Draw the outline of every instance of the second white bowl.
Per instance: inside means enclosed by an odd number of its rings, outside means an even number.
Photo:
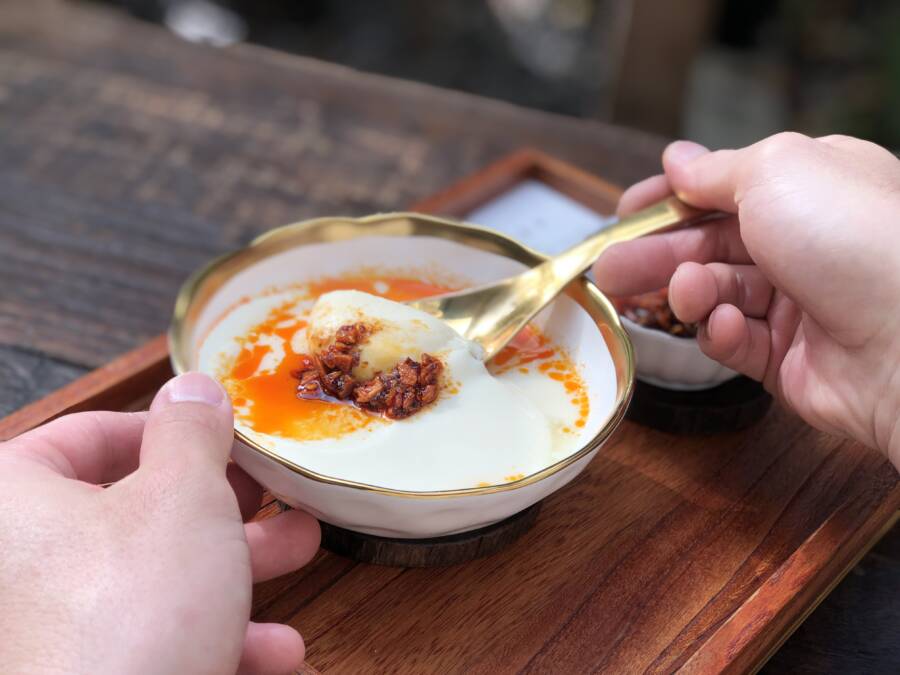
[[[620,315],[622,324],[631,339],[635,353],[637,378],[654,385],[670,389],[685,391],[707,389],[717,386],[739,375],[736,371],[728,368],[706,356],[701,350],[695,338],[676,337],[660,330],[643,327]]]

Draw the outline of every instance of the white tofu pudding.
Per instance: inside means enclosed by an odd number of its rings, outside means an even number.
[[[440,320],[400,303],[449,289],[412,279],[375,277],[323,280],[244,299],[219,318],[200,345],[198,368],[220,379],[233,399],[237,429],[254,442],[284,458],[321,474],[396,490],[445,491],[508,483],[535,473],[576,452],[582,446],[581,431],[590,413],[589,393],[578,368],[561,348],[531,326],[527,328],[487,366],[481,360],[479,346],[461,337]]]

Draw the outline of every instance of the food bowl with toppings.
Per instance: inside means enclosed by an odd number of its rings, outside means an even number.
[[[215,261],[186,282],[178,298],[169,338],[175,371],[200,370],[216,377],[230,393],[235,411],[234,460],[279,498],[336,526],[380,536],[411,538],[434,537],[481,528],[524,510],[569,482],[587,465],[623,417],[633,387],[633,351],[612,304],[585,278],[574,282],[488,364],[482,360],[480,349],[437,319],[403,303],[509,276],[541,261],[541,255],[494,231],[418,214],[388,214],[359,219],[327,218],[286,226],[259,237],[246,248]]]
[[[712,388],[738,376],[736,372],[711,359],[702,352],[696,338],[698,325],[685,323],[677,319],[668,302],[668,294],[666,288],[656,291],[634,296],[612,299],[619,313],[621,320],[633,343],[636,357],[636,372],[638,378],[651,384],[669,389],[690,391]]]

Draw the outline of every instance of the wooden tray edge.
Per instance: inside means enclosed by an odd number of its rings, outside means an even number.
[[[848,513],[851,505],[845,504],[815,530],[763,583],[736,611],[706,639],[678,671],[685,673],[705,673],[714,672],[737,673],[757,672],[866,554],[891,528],[900,517],[900,485],[898,485],[873,513],[863,520],[852,536],[835,541],[831,531],[842,517]],[[810,565],[810,559],[817,560],[811,552],[817,549],[837,551],[836,557],[819,556],[827,561],[820,565]],[[762,616],[770,618],[764,622],[758,619]]]
[[[504,157],[482,169],[466,176],[444,189],[413,204],[411,210],[463,218],[468,213],[522,180],[529,178],[541,180],[570,197],[605,214],[612,213],[623,191],[621,187],[570,164],[532,148],[525,148]]]

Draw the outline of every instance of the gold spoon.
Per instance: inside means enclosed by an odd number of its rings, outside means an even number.
[[[710,214],[689,206],[672,196],[626,217],[572,248],[521,274],[479,287],[407,303],[413,307],[442,319],[462,336],[481,345],[484,350],[483,361],[490,360],[544,307],[571,281],[582,274],[605,250],[614,244],[665,230]]]

